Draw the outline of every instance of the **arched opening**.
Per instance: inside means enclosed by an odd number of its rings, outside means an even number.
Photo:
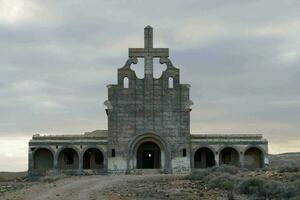
[[[252,148],[247,149],[244,155],[244,164],[245,168],[251,169],[262,168],[263,166],[263,153],[260,149],[255,147],[250,147]]]
[[[39,149],[35,152],[33,157],[34,161],[34,169],[41,170],[46,170],[53,169],[53,165],[54,157],[52,153],[49,149],[42,148],[40,149]]]
[[[127,77],[125,77],[123,81],[124,81],[123,84],[124,88],[129,88],[129,78]]]
[[[215,164],[215,157],[213,151],[208,148],[204,147],[202,147],[197,150],[194,155],[194,167],[197,168],[204,168],[213,167]]]
[[[142,143],[138,148],[137,153],[137,168],[142,169],[156,169],[161,168],[161,150],[157,144],[156,143],[147,141],[147,142]]]
[[[100,169],[104,168],[104,159],[103,154],[99,149],[95,148],[91,148],[86,150],[83,156],[83,169]]]
[[[238,151],[231,147],[228,147],[224,148],[220,153],[219,162],[222,166],[222,164],[229,165],[239,166],[239,155]]]
[[[79,157],[77,153],[74,149],[70,148],[65,148],[59,153],[58,160],[58,168],[61,169],[78,169],[79,167]]]
[[[168,67],[164,64],[162,64],[159,62],[160,58],[153,58],[153,77],[156,79],[162,78],[161,77],[163,73],[167,68]]]
[[[168,80],[168,88],[173,88],[174,86],[174,79],[171,77],[169,77]]]

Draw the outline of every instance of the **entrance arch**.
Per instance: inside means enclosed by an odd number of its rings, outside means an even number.
[[[215,157],[214,152],[210,149],[206,147],[202,147],[197,150],[194,155],[194,168],[206,168],[215,166]]]
[[[34,161],[34,169],[44,171],[51,169],[53,169],[54,163],[54,157],[52,152],[48,149],[44,148],[41,148],[36,150],[33,157]]]
[[[261,168],[263,167],[264,159],[263,153],[259,148],[255,147],[250,147],[245,151],[244,158],[244,164],[245,168],[252,169]]]
[[[156,168],[157,167],[167,172],[172,169],[171,168],[171,159],[169,147],[168,143],[165,141],[158,135],[151,133],[146,133],[148,134],[144,134],[136,136],[129,142],[128,147],[128,155],[129,155],[127,164],[127,168],[128,170],[140,168],[144,166],[140,164],[141,158],[140,160],[138,154],[140,155],[142,154],[137,152],[142,152],[142,150],[147,151],[147,149],[151,150],[155,152],[156,152],[156,161],[152,161],[150,162],[154,162],[154,167]],[[147,155],[146,152],[145,155]],[[148,155],[149,157],[149,152]]]
[[[78,169],[79,167],[79,157],[77,152],[72,148],[66,148],[61,151],[60,152],[58,158],[58,169],[63,170],[74,169]]]
[[[237,150],[231,147],[226,147],[220,151],[219,163],[222,164],[229,165],[233,165],[238,167],[240,165],[239,161],[240,157],[239,159],[239,154]]]
[[[83,155],[83,169],[100,169],[104,168],[104,158],[103,154],[99,149],[95,148],[90,148],[86,150]]]
[[[141,144],[140,144],[137,150],[137,168],[142,169],[156,169],[161,168],[161,164],[160,166],[161,160],[161,150],[157,144],[153,142],[147,141]]]

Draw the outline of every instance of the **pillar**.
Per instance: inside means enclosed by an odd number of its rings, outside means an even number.
[[[83,153],[81,153],[78,155],[79,159],[78,157],[79,161],[79,171],[82,171],[83,169]]]
[[[219,152],[215,152],[215,166],[219,166],[220,165],[219,162]]]
[[[243,168],[244,168],[244,156],[245,152],[240,152],[239,161],[240,167]]]
[[[53,154],[54,158],[53,161],[54,163],[53,164],[54,170],[58,170],[58,157],[59,155],[57,151],[56,150],[54,156]]]
[[[29,171],[35,170],[34,169],[34,157],[30,147],[29,146],[28,157],[28,167]]]

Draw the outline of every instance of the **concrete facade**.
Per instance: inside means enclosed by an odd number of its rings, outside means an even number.
[[[63,173],[78,174],[103,173],[113,174],[136,173],[140,170],[147,169],[155,169],[161,173],[188,174],[193,168],[201,168],[224,164],[228,164],[251,168],[263,167],[267,163],[268,143],[261,135],[221,135],[190,134],[190,114],[193,103],[190,99],[190,85],[180,83],[180,76],[179,69],[174,66],[169,58],[169,50],[165,48],[153,48],[153,29],[148,25],[144,31],[144,48],[129,48],[129,57],[124,66],[118,69],[118,83],[108,85],[108,99],[104,102],[108,119],[108,130],[90,132],[83,135],[71,135],[49,136],[34,135],[29,143],[29,173],[33,175]],[[153,58],[159,58],[159,63],[166,66],[160,78],[153,78]],[[138,78],[131,67],[144,59],[144,79]]]

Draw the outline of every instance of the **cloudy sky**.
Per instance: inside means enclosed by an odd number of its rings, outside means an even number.
[[[173,0],[166,1],[114,0],[110,1],[88,0],[0,0],[0,171],[15,171],[27,169],[27,145],[31,135],[37,133],[57,134],[62,133],[69,134],[108,128],[103,103],[107,96],[106,84],[117,83],[116,69],[124,65],[128,55],[128,47],[143,47],[143,28],[148,24],[154,27],[154,47],[170,47],[170,57],[175,65],[181,69],[181,83],[191,83],[191,97],[195,104],[191,116],[191,133],[262,133],[269,141],[269,153],[300,151],[300,0],[221,0],[203,1],[197,0],[189,1]],[[133,67],[140,78],[143,76],[143,63]],[[158,76],[164,68],[155,63],[155,75]]]

